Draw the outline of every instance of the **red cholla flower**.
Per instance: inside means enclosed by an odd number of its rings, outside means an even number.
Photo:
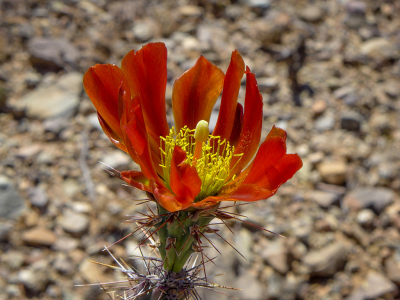
[[[121,68],[110,64],[99,64],[90,68],[84,76],[84,86],[86,91],[97,110],[99,121],[105,133],[116,146],[129,154],[140,167],[141,171],[124,171],[120,173],[122,179],[132,186],[152,194],[159,205],[171,212],[193,208],[205,208],[223,201],[255,201],[268,198],[275,194],[279,187],[294,175],[302,166],[302,162],[298,154],[286,154],[286,132],[274,126],[259,148],[263,116],[263,103],[254,74],[245,66],[242,58],[238,51],[234,51],[226,75],[201,55],[195,65],[176,80],[173,87],[172,104],[175,126],[170,130],[166,117],[165,95],[167,80],[167,49],[163,43],[149,43],[137,52],[132,50],[123,58]],[[209,136],[208,123],[213,107],[222,90],[220,111],[214,131]],[[237,101],[241,80],[246,73],[246,94],[243,108]]]

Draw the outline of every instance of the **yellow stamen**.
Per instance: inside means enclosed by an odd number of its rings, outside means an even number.
[[[225,139],[221,141],[219,136],[215,136],[209,135],[208,124],[206,121],[201,121],[196,125],[196,130],[192,130],[186,127],[182,128],[179,133],[175,132],[174,128],[171,129],[169,135],[165,137],[161,137],[161,166],[163,170],[163,175],[167,188],[170,188],[170,167],[172,158],[172,154],[175,146],[180,146],[186,152],[187,156],[185,163],[188,163],[196,167],[197,172],[202,182],[201,190],[195,200],[196,201],[202,200],[208,196],[216,195],[219,190],[228,182],[224,182],[230,173],[230,164],[234,156],[240,157],[244,154],[234,154],[235,148],[228,143]]]

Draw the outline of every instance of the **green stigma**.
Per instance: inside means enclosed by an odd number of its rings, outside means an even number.
[[[169,135],[165,137],[161,137],[161,166],[163,170],[163,175],[167,188],[170,188],[170,169],[173,151],[175,146],[180,146],[187,156],[185,162],[195,167],[202,183],[200,192],[195,199],[196,202],[206,198],[206,197],[216,195],[219,190],[227,183],[226,180],[230,173],[230,166],[233,156],[240,157],[244,154],[234,154],[235,147],[231,146],[228,141],[224,140],[221,141],[220,137],[209,135],[208,128],[208,123],[201,120],[195,130],[191,129],[185,126],[177,133],[173,126],[170,131]]]

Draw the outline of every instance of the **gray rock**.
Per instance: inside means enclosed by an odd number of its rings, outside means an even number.
[[[2,258],[2,259],[9,268],[13,270],[17,270],[21,268],[23,265],[25,261],[25,255],[21,252],[14,250],[9,250],[11,251],[7,251]]]
[[[30,201],[32,205],[36,207],[43,208],[47,206],[48,202],[48,197],[45,191],[40,187],[33,187],[35,188],[30,188],[28,191],[28,196]]]
[[[394,59],[398,58],[399,54],[397,49],[396,49],[395,45],[385,38],[374,38],[369,40],[368,40],[363,43],[360,48],[360,53],[375,61],[379,63],[387,60]]]
[[[387,278],[381,274],[374,271],[370,270],[367,275],[366,281],[363,285],[363,289],[364,299],[376,299],[380,297],[393,292],[397,290],[396,285]]]
[[[66,254],[62,253],[58,253],[57,257],[56,258],[53,263],[53,268],[59,272],[65,274],[72,274],[74,271],[74,267],[72,263],[71,265],[71,260],[68,258]]]
[[[371,237],[359,224],[355,223],[349,224],[351,223],[342,223],[341,226],[341,230],[348,236],[353,238],[358,243],[364,247],[367,247],[371,242]]]
[[[390,221],[395,227],[400,228],[400,203],[396,203],[391,205],[386,209],[386,212],[390,220]],[[399,261],[400,259],[400,248],[399,250]]]
[[[361,225],[370,225],[372,222],[375,216],[374,212],[369,209],[364,209],[359,212],[358,213],[356,218],[357,222]]]
[[[42,86],[22,97],[17,105],[18,108],[22,109],[26,108],[26,113],[28,117],[42,119],[47,119],[59,117],[71,117],[76,110],[79,104],[79,97],[82,90],[82,75],[79,73],[69,73],[60,77],[57,82],[49,86]]]
[[[261,253],[261,257],[273,268],[277,271],[282,274],[286,273],[288,269],[287,256],[287,252],[285,247],[283,243],[283,239],[278,239],[278,240],[271,242],[266,243]]]
[[[254,254],[252,250],[254,246],[254,239],[252,235],[248,229],[242,228],[239,232],[235,232],[234,239],[234,247],[247,259],[247,263],[249,263],[253,260]],[[238,255],[238,259],[242,260],[242,257],[236,252],[234,253]]]
[[[319,250],[310,251],[302,260],[305,265],[309,268],[312,275],[321,276],[331,276],[343,268],[347,260],[347,256],[350,248],[348,244],[340,241],[338,241],[323,248]]]
[[[367,9],[365,2],[361,1],[349,1],[346,5],[346,15],[345,20],[344,20],[346,25],[352,28],[359,28],[366,23],[366,7]]]
[[[281,297],[282,291],[284,287],[284,278],[280,275],[270,269],[265,268],[267,269],[263,272],[263,277],[265,277],[264,281],[266,282],[268,297],[269,298],[277,299],[281,299]],[[254,298],[257,299],[265,299],[261,297],[259,298]]]
[[[398,285],[400,285],[400,246],[399,248],[399,255],[394,255],[387,259],[384,264],[387,276],[392,282]]]
[[[74,68],[80,56],[78,49],[71,43],[64,39],[60,39],[37,37],[33,37],[28,43],[28,51],[31,56],[31,60],[34,65],[39,68],[50,69],[63,69],[67,65]]]
[[[181,44],[183,49],[187,51],[200,51],[201,47],[201,44],[197,38],[192,36],[188,36],[184,38]]]
[[[393,282],[398,285],[400,285],[400,247],[398,247],[397,253],[394,254],[385,261],[385,267],[386,273],[389,279]]]
[[[388,79],[385,83],[383,88],[386,94],[393,98],[399,97],[400,95],[400,86],[398,80],[394,79]]]
[[[335,90],[333,94],[335,98],[340,99],[342,99],[352,93],[355,92],[353,88],[354,87],[348,86],[344,86]]]
[[[291,223],[291,228],[293,235],[303,242],[306,243],[308,240],[313,229],[313,219],[309,216],[306,215],[300,219],[294,220]]]
[[[0,242],[6,241],[8,237],[10,231],[12,227],[12,225],[8,223],[4,222],[0,222]]]
[[[56,135],[59,135],[68,125],[68,120],[64,118],[55,118],[53,119],[49,119],[44,121],[43,124],[46,132],[50,132]]]
[[[378,214],[379,214],[389,205],[394,202],[394,192],[388,188],[376,187],[378,188],[370,187],[363,188],[358,188],[353,190],[347,194],[344,198],[343,203],[346,208],[354,209],[357,210],[365,208],[370,208]]]
[[[61,218],[60,223],[63,229],[67,232],[73,234],[71,235],[82,236],[88,230],[89,224],[89,219],[86,215],[78,213],[68,210],[66,210],[63,214]]]
[[[215,128],[218,118],[219,112],[214,110],[211,113],[209,124],[209,129],[211,133]]]
[[[335,90],[333,94],[335,98],[340,99],[342,99],[345,104],[349,106],[351,106],[355,105],[359,101],[359,97],[353,87],[349,86],[344,86]]]
[[[318,224],[320,220],[317,220],[317,221],[314,226],[316,230],[312,232],[308,240],[308,244],[309,248],[314,249],[321,249],[331,244],[335,241],[335,236],[334,232],[319,232],[317,231],[321,231],[321,227],[325,226],[323,223],[322,225]]]
[[[93,113],[91,114],[90,114],[87,118],[90,125],[94,128],[102,132],[102,128],[99,122],[97,113]]]
[[[99,160],[103,163],[115,169],[120,170],[124,170],[129,169],[129,167],[131,163],[131,159],[128,154],[127,154],[123,152],[118,149],[111,152],[105,153],[105,155]]]
[[[352,292],[349,296],[344,299],[346,300],[365,300],[363,290],[360,288],[358,288]]]
[[[243,8],[239,5],[231,4],[233,5],[230,5],[226,6],[225,10],[225,14],[227,18],[233,20],[233,21],[239,18],[243,15]]]
[[[244,5],[248,6],[252,8],[262,9],[263,10],[267,10],[271,5],[271,1],[269,0],[241,0],[240,2]]]
[[[49,282],[49,267],[47,262],[43,260],[39,260],[41,261],[36,262],[27,268],[22,270],[18,273],[18,280],[25,288],[29,293],[37,296],[41,293],[44,292]]]
[[[258,78],[257,81],[260,92],[264,92],[266,93],[270,92],[278,87],[279,81],[279,79],[274,77],[260,77],[262,78]]]
[[[366,7],[366,3],[363,1],[348,1],[346,5],[346,9],[347,13],[354,16],[355,15],[365,15],[367,6]]]
[[[185,17],[199,17],[204,13],[204,9],[202,7],[194,5],[185,5],[178,7],[178,13]]]
[[[25,79],[25,83],[26,83],[28,87],[33,88],[37,86],[42,78],[42,75],[36,72],[31,72],[27,74],[26,73]]]
[[[72,178],[71,178],[64,180],[64,182],[62,184],[65,195],[71,198],[81,191],[81,187],[80,183],[76,180]]]
[[[378,131],[382,134],[390,134],[396,125],[396,122],[394,118],[390,118],[390,115],[384,113],[376,112],[370,117],[369,123],[369,127],[374,129]]]
[[[238,288],[242,290],[240,294],[241,294],[240,299],[263,299],[264,293],[263,285],[261,284],[259,280],[257,280],[257,274],[256,274],[250,270],[251,271],[243,272],[236,280],[235,288]]]
[[[320,206],[323,208],[327,208],[335,204],[339,201],[340,197],[340,195],[339,194],[326,191],[322,191],[317,190],[313,191],[312,191],[310,195],[310,199],[315,202]]]
[[[319,131],[325,131],[334,129],[335,121],[334,116],[330,114],[327,114],[322,116],[315,121],[315,128]]]
[[[25,205],[24,200],[20,196],[18,192],[14,187],[11,182],[8,178],[4,176],[0,176],[0,218],[13,219],[17,218],[22,215],[25,209]]]
[[[313,4],[314,5],[309,5],[307,6],[299,12],[299,16],[304,20],[308,22],[316,22],[320,21],[323,17],[324,16],[324,12],[318,7]]]
[[[68,252],[76,249],[79,245],[79,240],[74,238],[64,236],[60,236],[53,245],[52,248],[53,249],[56,251],[61,251]]]
[[[157,31],[157,27],[153,20],[148,19],[143,21],[135,23],[135,24],[132,30],[134,35],[135,39],[140,42],[145,42],[153,38],[155,35]]]
[[[307,252],[307,248],[303,243],[299,241],[295,238],[288,238],[286,245],[288,250],[293,258],[297,260],[299,260],[305,256]]]
[[[341,124],[341,128],[346,130],[355,131],[359,131],[361,127],[362,120],[362,116],[358,113],[354,112],[344,112],[341,117],[341,121],[340,119]]]

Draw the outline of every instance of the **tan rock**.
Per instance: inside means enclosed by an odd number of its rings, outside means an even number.
[[[327,161],[323,162],[318,166],[318,170],[323,180],[324,181],[331,184],[340,185],[344,184],[346,180],[347,166],[347,164],[342,160],[334,160],[330,161]]]
[[[38,226],[34,228],[27,230],[22,233],[22,240],[26,243],[30,245],[49,246],[56,242],[57,238],[57,237],[55,233],[43,227]]]
[[[326,101],[320,99],[314,102],[311,108],[314,115],[317,116],[318,116],[325,112],[327,105]]]
[[[84,260],[80,265],[79,267],[79,271],[81,275],[82,275],[86,282],[90,283],[105,282],[109,281],[110,279],[103,272],[107,269],[104,267],[99,265],[94,262],[88,260]]]

